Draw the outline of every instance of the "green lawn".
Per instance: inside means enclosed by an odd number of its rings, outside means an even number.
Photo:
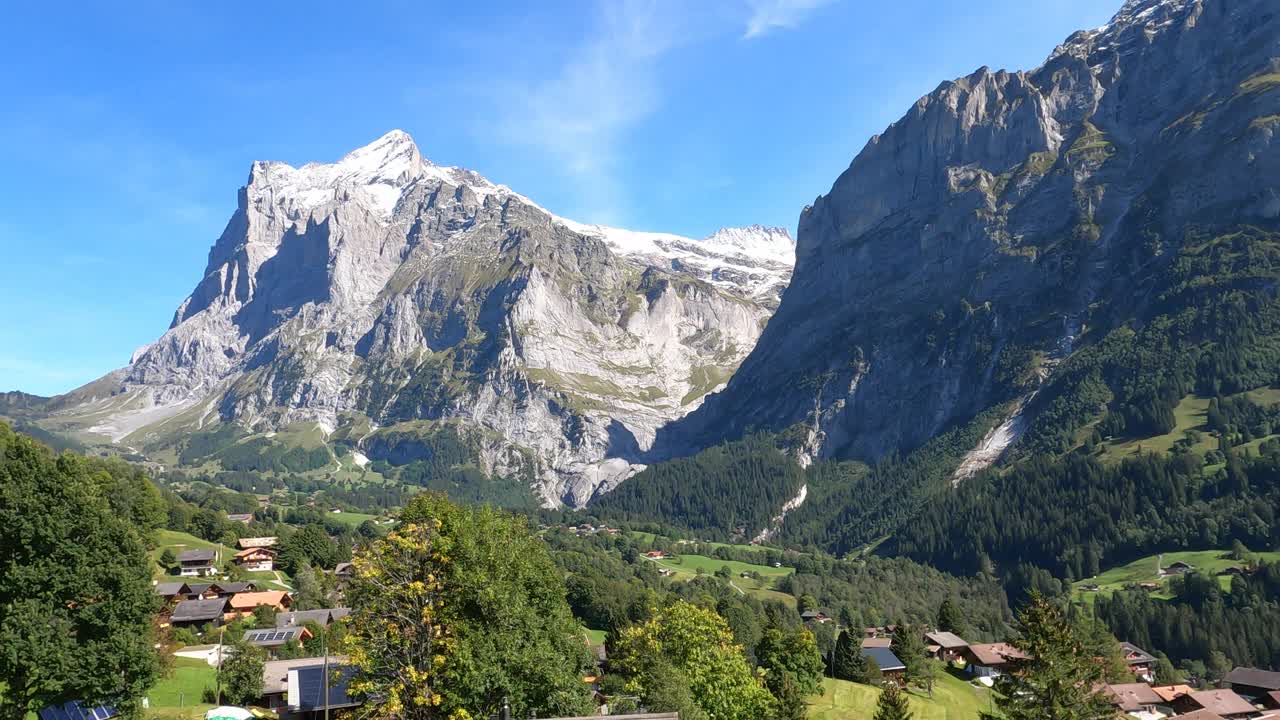
[[[188,708],[202,704],[201,696],[204,688],[216,686],[216,670],[205,662],[197,659],[174,657],[174,664],[170,675],[162,679],[147,695],[152,709],[173,708]],[[202,705],[207,708],[212,706]]]
[[[989,710],[989,692],[952,675],[943,673],[935,687],[932,700],[924,692],[912,689],[909,694],[913,720],[977,720],[980,712]],[[813,720],[871,720],[881,690],[870,686],[827,678],[824,682],[824,694],[810,699],[809,717]]]
[[[151,560],[156,563],[159,557],[165,549],[171,550],[175,556],[184,551],[196,549],[211,549],[219,552],[219,563],[235,555],[235,550],[226,546],[201,539],[187,533],[164,529],[156,530],[157,548],[150,553]],[[184,578],[166,575],[156,564],[155,569],[155,575],[159,581],[180,581],[191,580],[194,578]]]
[[[600,646],[605,644],[607,631],[588,628],[584,628],[584,634],[589,644],[593,646]]]
[[[680,555],[652,561],[661,567],[671,570],[675,580],[686,581],[696,577],[700,568],[704,574],[710,576],[723,566],[728,566],[731,571],[730,584],[745,594],[752,594],[763,600],[767,599],[778,600],[794,607],[795,599],[791,596],[773,589],[776,579],[794,573],[794,568],[786,567],[777,568],[770,566],[723,560],[699,555]],[[761,576],[760,581],[740,577],[743,572],[758,572]]]
[[[354,512],[344,512],[338,513],[328,513],[326,517],[337,522],[353,527],[355,527],[367,520],[375,520],[380,516]]]
[[[1197,570],[1210,574],[1240,563],[1227,557],[1227,550],[1204,550],[1172,552],[1146,557],[1121,566],[1110,568],[1097,576],[1076,582],[1073,586],[1075,595],[1087,601],[1098,592],[1110,593],[1131,583],[1152,581],[1163,583],[1165,579],[1156,574],[1157,563],[1166,566],[1178,561],[1189,563]],[[1280,552],[1258,552],[1253,554],[1259,559],[1274,562],[1280,559]],[[1096,584],[1100,587],[1097,592],[1087,592],[1081,589],[1084,585]],[[1230,576],[1222,576],[1220,581],[1223,588],[1228,589],[1230,585]],[[1157,592],[1156,597],[1169,597],[1164,592]]]
[[[1124,458],[1136,456],[1141,453],[1168,453],[1177,441],[1182,439],[1188,430],[1199,430],[1204,434],[1202,439],[1192,447],[1193,451],[1203,456],[1207,452],[1217,449],[1218,442],[1217,438],[1209,434],[1207,426],[1207,411],[1210,399],[1193,395],[1189,395],[1181,400],[1174,410],[1176,425],[1174,430],[1167,434],[1144,438],[1120,438],[1103,444],[1101,457],[1105,461],[1118,462]]]

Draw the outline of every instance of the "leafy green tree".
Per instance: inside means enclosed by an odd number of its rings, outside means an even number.
[[[1206,665],[1207,678],[1213,683],[1220,683],[1227,673],[1229,673],[1233,666],[1231,660],[1222,651],[1214,650],[1209,653]]]
[[[893,683],[889,683],[885,687],[878,700],[873,720],[910,720],[913,716],[909,709],[907,696]]]
[[[817,600],[811,595],[806,593],[801,595],[797,599],[797,611],[802,614],[807,611],[817,609]]]
[[[1033,593],[1028,603],[1018,614],[1017,621],[1022,636],[1011,644],[1029,657],[1021,666],[996,680],[996,704],[1001,712],[997,715],[983,713],[984,720],[1103,720],[1115,717],[1115,709],[1097,690],[1104,680],[1104,670],[1080,636],[1077,628],[1065,619],[1058,608],[1038,593]]]
[[[277,613],[274,607],[266,605],[259,605],[254,608],[252,615],[255,627],[260,628],[270,628],[275,626]]]
[[[112,702],[125,714],[136,714],[139,700],[155,682],[160,666],[155,650],[154,620],[160,601],[150,588],[154,566],[146,552],[146,543],[131,524],[132,515],[114,508],[102,492],[111,482],[95,471],[94,462],[69,454],[54,457],[48,448],[0,424],[0,686],[0,716],[19,718],[49,705],[79,700],[89,703]]]
[[[222,701],[234,705],[243,705],[253,703],[263,696],[264,654],[261,648],[239,641],[228,645],[229,657],[225,658],[219,671],[218,682],[222,690]]]
[[[755,675],[743,656],[741,648],[733,643],[733,636],[724,620],[713,611],[687,602],[677,601],[643,624],[626,628],[619,633],[610,661],[611,667],[630,678],[628,687],[649,701],[652,693],[671,679],[662,677],[654,670],[668,663],[687,683],[691,695],[702,711],[718,720],[754,720],[771,715],[774,702],[769,692]]]
[[[942,602],[939,607],[937,617],[937,626],[939,630],[953,633],[963,637],[967,630],[966,624],[962,612],[958,606],[949,595]]]
[[[317,569],[313,569],[309,564],[305,563],[298,567],[294,575],[295,593],[292,607],[297,610],[308,610],[325,608],[329,606],[325,587],[325,577]]]
[[[814,635],[805,628],[785,633],[777,628],[768,628],[754,652],[759,666],[766,671],[766,685],[778,697],[784,676],[788,676],[801,695],[807,696],[820,692],[823,669],[823,663],[818,651]]]
[[[380,712],[407,719],[436,720],[463,711],[480,718],[496,712],[506,696],[516,717],[583,714],[591,708],[589,691],[580,680],[590,666],[580,627],[569,611],[562,577],[550,558],[546,544],[530,532],[524,519],[486,507],[458,507],[439,494],[425,493],[414,498],[402,513],[400,528],[358,552],[353,561],[355,574],[346,591],[352,609],[345,646],[359,672],[351,687],[355,694],[381,700]]]
[[[166,573],[174,568],[177,564],[176,554],[169,548],[164,548],[158,558],[158,564]]]
[[[926,690],[931,699],[933,696],[934,688],[938,680],[945,672],[942,661],[932,657],[928,657],[922,663],[915,679],[915,683]]]
[[[1090,616],[1081,615],[1076,624],[1079,637],[1092,657],[1100,659],[1104,680],[1109,684],[1134,682],[1134,676],[1125,659],[1118,640],[1103,623]]]

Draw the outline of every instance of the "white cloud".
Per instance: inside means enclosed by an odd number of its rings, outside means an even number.
[[[788,29],[796,27],[812,12],[830,3],[834,0],[747,0],[752,12],[747,20],[743,38],[750,39],[762,36],[776,29]]]

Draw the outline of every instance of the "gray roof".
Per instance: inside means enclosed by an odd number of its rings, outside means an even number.
[[[1270,690],[1280,690],[1280,672],[1267,671],[1255,668],[1240,667],[1232,670],[1225,676],[1224,681],[1232,685],[1242,685]]]
[[[72,701],[61,705],[51,706],[41,709],[38,713],[39,720],[106,720],[117,717],[119,714],[114,707],[107,705],[92,707],[87,706],[79,701]]]
[[[177,555],[177,559],[180,563],[193,562],[212,562],[216,556],[214,550],[202,549],[183,551]]]
[[[927,640],[943,648],[948,650],[967,647],[968,643],[957,635],[951,632],[939,631],[926,634]]]
[[[873,647],[863,648],[863,654],[875,660],[877,664],[882,671],[888,671],[905,670],[905,665],[889,648]]]
[[[299,668],[318,665],[323,666],[324,662],[324,657],[303,658],[267,661],[263,663],[263,694],[286,693],[287,689],[288,671]],[[330,667],[335,667],[347,661],[346,656],[336,656],[330,655],[329,660]]]
[[[245,631],[243,638],[249,644],[262,647],[273,647],[300,640],[301,635],[304,629],[299,627],[281,628],[254,629]]]
[[[1146,651],[1139,647],[1129,642],[1120,642],[1121,651],[1127,656],[1134,655],[1135,657],[1126,661],[1130,664],[1153,663],[1157,659]]]
[[[255,583],[250,582],[221,582],[213,584],[223,593],[228,594],[234,594],[242,592],[256,591],[257,587]]]
[[[212,583],[187,583],[186,586],[188,594],[195,595],[200,595],[204,593],[212,587]]]
[[[276,628],[282,628],[302,625],[309,621],[326,627],[332,622],[347,616],[351,611],[347,608],[332,608],[278,613],[276,617]]]
[[[195,622],[212,620],[220,618],[224,612],[226,600],[221,598],[204,600],[184,600],[176,606],[170,618],[171,622]]]
[[[153,587],[153,591],[157,594],[162,596],[169,597],[180,594],[185,584],[181,582],[170,582],[166,583],[158,583]]]

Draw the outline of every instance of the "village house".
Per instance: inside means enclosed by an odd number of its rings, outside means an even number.
[[[244,570],[250,572],[264,571],[269,572],[274,570],[275,551],[265,547],[251,547],[237,552],[233,561]]]
[[[1181,561],[1176,561],[1162,569],[1161,574],[1167,576],[1178,575],[1182,575],[1194,569],[1194,567],[1188,563]]]
[[[229,513],[226,518],[232,522],[238,522],[248,526],[253,519],[253,513]]]
[[[883,676],[886,681],[901,685],[905,676],[906,665],[888,648],[882,647],[863,647],[863,655],[874,660],[880,669]]]
[[[1120,642],[1121,652],[1131,672],[1140,680],[1147,683],[1153,682],[1155,678],[1155,670],[1158,660],[1148,652],[1129,642]]]
[[[186,598],[186,584],[181,582],[153,583],[153,592],[161,597],[167,604],[171,604]]]
[[[238,549],[265,548],[274,548],[278,541],[277,537],[271,536],[265,537],[241,538],[237,540],[236,545]]]
[[[1164,700],[1147,683],[1123,683],[1103,686],[1102,692],[1110,699],[1114,707],[1121,712],[1140,718],[1151,718],[1164,717],[1158,708],[1164,704]]]
[[[288,687],[290,671],[299,668],[313,666],[325,666],[326,660],[323,656],[282,660],[270,660],[263,663],[263,693],[257,705],[273,711],[283,719],[290,714],[288,703]],[[331,656],[327,660],[330,667],[336,667],[348,661],[345,656]]]
[[[169,616],[168,623],[176,627],[188,627],[199,628],[210,625],[215,625],[223,619],[228,600],[221,598],[185,600],[178,603]]]
[[[243,582],[220,582],[211,584],[210,589],[216,592],[218,597],[229,597],[238,593],[253,592],[258,590],[256,583],[249,581]]]
[[[932,655],[945,662],[950,662],[959,658],[969,643],[952,632],[938,631],[925,634],[926,647]]]
[[[832,621],[832,618],[822,609],[807,610],[801,614],[802,621],[806,623],[820,623],[824,624]]]
[[[865,649],[868,648],[889,648],[892,644],[892,637],[873,637],[871,638],[864,638],[861,642],[861,647]]]
[[[1280,672],[1267,671],[1255,668],[1240,667],[1232,670],[1224,678],[1224,683],[1239,695],[1252,699],[1259,699],[1273,691],[1280,691]]]
[[[332,623],[350,615],[350,608],[332,608],[301,611],[295,611],[279,613],[276,617],[276,628],[284,628],[303,625],[308,622],[312,622],[322,627],[327,627]]]
[[[1196,689],[1184,684],[1160,686],[1153,686],[1152,689],[1161,698],[1164,705],[1171,705],[1178,698],[1191,693]]]
[[[962,651],[961,656],[966,662],[968,673],[976,677],[995,677],[1003,674],[1019,663],[1028,659],[1027,655],[1013,646],[1006,643],[992,643],[988,644],[969,645]]]
[[[264,606],[269,607],[278,612],[288,611],[292,602],[290,595],[284,591],[263,591],[259,592],[238,593],[227,600],[227,609],[224,617],[228,622],[240,617],[251,615],[256,608]]]
[[[179,575],[186,577],[201,577],[216,574],[216,551],[207,549],[186,550],[177,555],[177,560],[179,564]]]
[[[1228,689],[1214,689],[1194,692],[1175,698],[1170,704],[1175,711],[1181,714],[1202,710],[1215,714],[1227,720],[1242,720],[1253,717],[1259,713],[1258,709],[1250,702],[1232,690]]]
[[[253,629],[245,631],[243,639],[246,644],[262,648],[273,656],[287,646],[296,646],[300,647],[302,643],[314,636],[306,627]]]
[[[653,551],[648,551],[643,554],[644,557],[657,560],[660,559],[664,559],[666,556],[666,552],[659,550],[651,550]]]

